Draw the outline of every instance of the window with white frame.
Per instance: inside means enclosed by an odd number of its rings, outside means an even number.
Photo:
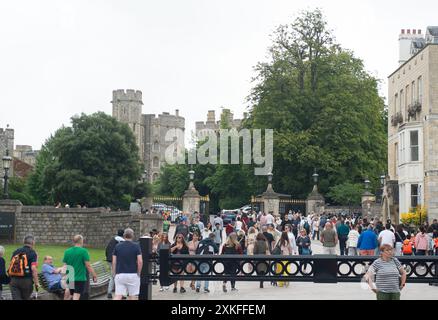
[[[423,91],[422,84],[422,77],[421,75],[418,79],[417,84],[417,97],[419,102],[421,103],[422,101],[423,92],[421,91]]]
[[[411,184],[411,203],[410,207],[412,208],[416,208],[418,206],[419,202],[419,185],[417,184]]]
[[[400,165],[403,165],[405,162],[405,134],[403,131],[400,135],[400,151],[399,155]]]
[[[404,90],[401,90],[400,93],[400,112],[403,112],[404,110]]]
[[[410,131],[410,161],[419,161],[419,142],[418,131]]]
[[[411,85],[411,103],[414,103],[415,101],[415,81],[413,81]]]

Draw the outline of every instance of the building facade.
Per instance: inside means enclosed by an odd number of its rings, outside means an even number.
[[[220,116],[220,120],[216,121],[215,112],[216,111],[212,110],[208,111],[207,118],[207,122],[200,121],[195,123],[196,129],[196,134],[198,137],[201,136],[203,131],[208,130],[212,130],[218,133],[221,128],[221,122],[226,121],[229,127],[232,128],[238,129],[242,126],[242,121],[247,118],[247,113],[244,113],[244,119],[234,119],[234,115],[230,109],[223,109]]]
[[[13,154],[14,158],[18,159],[23,162],[33,167],[35,167],[36,162],[36,158],[38,154],[39,151],[35,150],[32,149],[32,146],[24,145],[17,145],[14,150]]]
[[[409,46],[404,40],[401,44],[400,59],[403,63],[399,67],[388,79],[388,166],[389,184],[396,186],[392,188],[392,193],[397,192],[398,196],[393,194],[388,204],[388,217],[398,224],[401,215],[418,206],[424,206],[428,213],[429,221],[438,217],[438,44],[426,40],[420,50],[411,50],[414,46]],[[426,36],[435,30],[429,26]],[[408,47],[410,51],[410,56],[405,55]],[[419,43],[418,37],[413,41]],[[398,197],[398,201],[393,201]],[[391,195],[391,191],[387,192]]]
[[[119,121],[128,124],[134,134],[139,151],[140,160],[144,163],[148,182],[153,182],[158,179],[161,168],[166,162],[166,152],[172,145],[176,145],[175,140],[166,139],[166,134],[176,132],[183,135],[185,130],[185,119],[179,115],[178,109],[173,116],[166,111],[157,116],[153,114],[142,114],[142,92],[133,90],[113,90],[113,98],[111,102],[113,107],[112,114]],[[184,149],[184,138],[180,142],[181,149]],[[185,150],[176,150],[175,148],[174,153],[181,152]]]

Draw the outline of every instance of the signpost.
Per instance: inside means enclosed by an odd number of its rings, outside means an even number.
[[[11,212],[0,212],[0,239],[6,239],[10,241],[14,240],[15,224],[15,213]]]

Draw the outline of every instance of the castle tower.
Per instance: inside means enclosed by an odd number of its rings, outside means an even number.
[[[113,98],[111,102],[113,107],[113,117],[119,121],[128,124],[133,131],[139,151],[140,160],[143,161],[144,159],[144,146],[143,142],[144,132],[144,128],[142,125],[142,92],[129,89],[127,90],[120,89],[113,91]]]

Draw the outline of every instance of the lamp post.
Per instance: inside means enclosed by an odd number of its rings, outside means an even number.
[[[142,175],[142,181],[143,183],[147,182],[148,178],[148,174],[147,176],[148,171],[145,169]]]
[[[380,180],[382,192],[381,201],[383,205],[384,190],[385,186],[385,184],[386,177],[383,173],[380,177]]]
[[[314,183],[314,185],[317,185],[318,180],[319,176],[316,171],[316,169],[314,169],[314,174],[312,175]]]
[[[4,199],[9,199],[8,190],[8,172],[10,168],[12,161],[12,157],[9,156],[9,151],[10,150],[6,149],[6,155],[2,158],[2,162],[5,173],[4,178],[4,196],[3,194]]]
[[[189,189],[194,189],[194,185],[193,181],[194,179],[195,171],[191,169],[189,172],[189,178],[190,180]]]
[[[369,190],[370,181],[367,177],[364,182],[365,186],[365,191],[368,192]]]

